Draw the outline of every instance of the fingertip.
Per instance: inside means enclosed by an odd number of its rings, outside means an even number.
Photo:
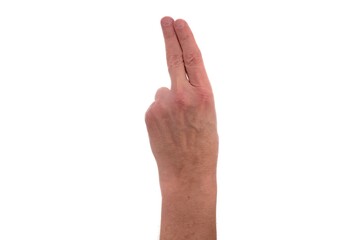
[[[174,23],[175,28],[178,29],[183,29],[186,24],[187,24],[185,20],[181,19],[177,19]]]
[[[166,16],[162,18],[161,21],[161,25],[165,27],[167,26],[171,26],[169,25],[173,24],[174,21],[172,17],[168,16]]]

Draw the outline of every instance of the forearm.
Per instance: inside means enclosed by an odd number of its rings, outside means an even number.
[[[190,240],[194,239],[205,240],[216,240],[216,198],[217,192],[216,175],[205,177],[199,179],[182,179],[175,182],[162,183],[162,203],[161,226],[160,240],[178,240],[186,239]]]

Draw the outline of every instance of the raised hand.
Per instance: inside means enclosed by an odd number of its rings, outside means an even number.
[[[159,173],[161,191],[163,196],[162,215],[161,239],[183,239],[183,234],[209,240],[216,238],[215,218],[216,194],[216,171],[218,152],[218,139],[216,117],[213,94],[205,68],[201,53],[197,45],[191,30],[186,22],[181,19],[175,21],[170,17],[164,17],[161,22],[165,42],[167,63],[171,82],[171,89],[163,87],[156,92],[155,99],[146,113],[145,119],[149,136],[152,151],[157,162]]]
[[[149,107],[145,118],[150,140],[151,147],[159,168],[160,180],[172,181],[187,175],[202,174],[215,174],[218,152],[218,139],[216,123],[216,117],[213,94],[200,51],[196,43],[193,35],[188,25],[185,21],[180,19],[176,21],[169,17],[164,17],[161,21],[162,28],[165,42],[167,63],[171,81],[171,89],[163,87],[156,92],[154,103]]]

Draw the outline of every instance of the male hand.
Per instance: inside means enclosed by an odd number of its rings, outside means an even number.
[[[161,22],[166,48],[167,63],[171,81],[171,89],[163,87],[156,92],[155,100],[146,113],[145,118],[151,146],[154,155],[158,166],[162,199],[161,231],[160,240],[197,239],[216,240],[216,196],[217,192],[216,177],[216,171],[218,152],[218,139],[215,108],[212,90],[206,73],[201,54],[193,35],[187,23],[180,19],[175,21],[169,17],[164,17]]]
[[[175,21],[170,17],[164,17],[161,21],[166,50],[167,63],[171,81],[171,89],[163,87],[156,92],[155,100],[146,113],[145,119],[150,140],[151,147],[158,166],[161,190],[174,189],[174,184],[181,182],[181,184],[195,183],[206,179],[215,177],[218,153],[218,139],[215,108],[213,95],[210,83],[206,73],[201,53],[196,43],[191,30],[186,22],[180,19]]]

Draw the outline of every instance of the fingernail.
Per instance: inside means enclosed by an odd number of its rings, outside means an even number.
[[[184,26],[184,22],[182,21],[176,21],[175,23],[175,27],[178,29],[182,29]]]

